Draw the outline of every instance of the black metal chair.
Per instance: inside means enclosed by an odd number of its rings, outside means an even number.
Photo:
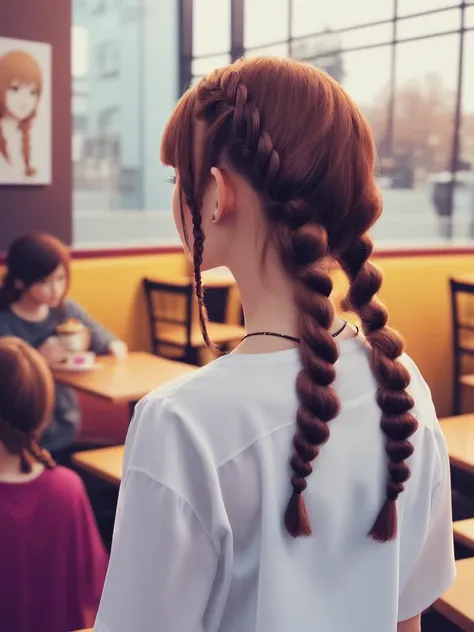
[[[199,365],[199,353],[205,346],[199,323],[193,321],[195,301],[193,284],[191,280],[185,278],[171,279],[165,282],[144,278],[143,283],[146,299],[153,352],[157,355],[177,359],[195,365]],[[208,330],[211,340],[221,347],[225,348],[232,343],[240,340],[244,334],[244,329],[240,326],[223,323],[208,322]]]
[[[474,297],[474,276],[471,281],[467,279],[450,279],[452,315],[453,355],[453,415],[461,414],[462,387],[474,388],[474,374],[463,373],[463,360],[467,357],[474,357],[474,300],[470,300]],[[471,310],[465,309],[471,306]]]

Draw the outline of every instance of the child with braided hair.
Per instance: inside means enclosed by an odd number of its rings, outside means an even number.
[[[312,66],[287,59],[259,58],[242,60],[213,72],[184,94],[170,119],[162,141],[162,161],[176,170],[172,206],[177,227],[192,261],[203,336],[208,344],[201,271],[226,265],[236,277],[243,305],[247,335],[232,353],[146,397],[137,407],[128,437],[112,556],[95,632],[176,632],[310,632],[419,632],[420,614],[448,588],[454,577],[449,465],[446,448],[428,388],[412,360],[404,354],[402,338],[387,326],[388,312],[377,297],[383,278],[370,259],[373,247],[368,232],[383,211],[375,179],[375,151],[371,131],[360,111],[335,80]],[[336,265],[346,273],[350,284],[345,303],[359,318],[361,330],[336,316],[331,300],[332,282],[329,270]]]
[[[51,412],[54,400],[54,382],[46,362],[38,352],[21,339],[7,336],[0,338],[0,622],[1,632],[64,632],[81,628],[90,623],[96,611],[105,575],[107,559],[81,479],[69,469],[57,467],[48,452],[39,446],[38,440]]]

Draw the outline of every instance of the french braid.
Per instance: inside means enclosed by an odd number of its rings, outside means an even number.
[[[328,331],[333,321],[334,313],[329,297],[332,291],[332,280],[322,264],[328,255],[328,239],[326,229],[313,219],[309,201],[302,199],[281,203],[275,197],[278,187],[280,159],[270,136],[263,127],[259,110],[249,98],[246,86],[241,83],[238,71],[232,71],[217,85],[211,85],[202,93],[199,114],[209,122],[208,157],[215,136],[221,133],[223,124],[228,126],[227,148],[231,161],[237,165],[245,165],[251,172],[253,182],[266,197],[266,208],[271,220],[277,224],[278,246],[281,260],[295,280],[295,300],[299,310],[300,348],[302,367],[297,379],[299,406],[297,414],[297,431],[294,438],[294,453],[291,459],[292,475],[291,482],[293,490],[285,515],[285,527],[292,537],[311,535],[311,526],[302,494],[307,485],[306,479],[312,472],[312,462],[319,453],[320,448],[329,438],[328,422],[339,413],[339,401],[331,385],[335,378],[334,364],[338,357],[338,346]],[[192,211],[194,235],[194,257],[196,288],[198,292],[204,239],[200,225],[200,213]],[[201,323],[206,337],[205,320],[201,319]],[[198,294],[200,305],[202,300]]]
[[[371,361],[372,369],[379,385],[377,400],[382,412],[381,428],[386,436],[386,450],[389,460],[385,502],[370,532],[371,536],[377,541],[386,542],[395,539],[397,532],[397,518],[396,501],[410,475],[410,471],[405,461],[414,451],[409,439],[417,430],[418,422],[410,412],[415,402],[406,390],[410,382],[410,375],[406,368],[398,359],[403,352],[403,341],[398,334],[387,326],[388,315],[386,309],[376,296],[382,284],[382,276],[379,270],[368,260],[372,253],[373,245],[371,238],[366,234],[362,234],[349,245],[339,256],[340,265],[349,278],[350,285],[345,304],[359,315],[364,333],[371,348]]]

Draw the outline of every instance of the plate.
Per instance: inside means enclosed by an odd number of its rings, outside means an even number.
[[[91,366],[85,365],[76,365],[74,366],[65,364],[61,364],[50,367],[54,371],[80,372],[89,372],[97,370],[102,367],[98,363]]]

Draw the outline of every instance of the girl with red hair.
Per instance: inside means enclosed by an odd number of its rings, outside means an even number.
[[[388,312],[377,297],[383,278],[370,259],[373,247],[368,232],[383,211],[375,179],[375,150],[370,128],[355,104],[335,81],[314,67],[286,59],[259,58],[240,61],[210,74],[182,97],[170,119],[162,142],[162,161],[176,170],[172,212],[186,248],[192,256],[202,329],[208,343],[201,270],[227,265],[235,276],[242,297],[247,335],[236,349],[197,372],[146,397],[137,407],[128,439],[111,562],[95,632],[285,632],[319,630],[326,632],[408,632],[420,630],[420,614],[452,583],[454,572],[448,456],[428,388],[411,359],[404,355],[401,337],[387,326]],[[339,266],[350,280],[346,306],[358,315],[362,330],[336,316],[331,302],[332,284],[329,268]]]

